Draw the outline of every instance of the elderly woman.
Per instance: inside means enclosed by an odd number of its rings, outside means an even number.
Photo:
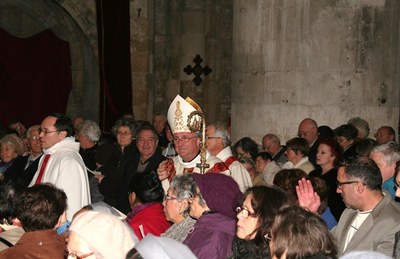
[[[127,222],[131,226],[139,240],[143,240],[144,236],[150,233],[157,236],[164,232],[172,225],[167,221],[163,211],[163,207],[162,203],[164,192],[160,181],[155,172],[144,172],[136,174],[132,177],[129,188],[129,199],[132,209],[127,218]]]
[[[70,227],[70,233],[67,246],[69,257],[67,258],[95,258],[99,259],[112,258],[124,258],[129,250],[137,243],[137,239],[128,226],[121,221],[118,217],[105,213],[93,211],[85,211],[75,217]]]
[[[15,134],[9,134],[5,136],[0,140],[1,151],[0,158],[1,156],[0,171],[0,176],[1,180],[6,179],[7,181],[13,177],[13,175],[22,170],[23,172],[25,164],[22,163],[21,159],[17,159],[22,156],[24,151],[24,144],[22,140]]]
[[[196,193],[193,183],[193,177],[187,173],[182,175],[178,175],[173,178],[170,184],[167,194],[164,198],[164,212],[168,221],[175,223],[161,236],[165,236],[181,242],[185,240],[189,232],[193,229],[193,225],[195,224],[196,220],[195,220],[189,216],[189,199],[193,198]]]
[[[325,222],[317,215],[299,207],[295,206],[293,207],[286,208],[279,212],[275,218],[272,228],[271,234],[267,235],[266,239],[270,240],[269,244],[272,257],[280,259],[281,258],[291,259],[298,258],[337,258],[337,247],[336,249],[334,238],[327,228]]]
[[[314,170],[314,166],[313,165],[309,160],[307,155],[308,155],[310,148],[308,143],[305,139],[298,137],[289,140],[286,144],[287,149],[286,149],[285,153],[287,157],[288,161],[288,162],[284,164],[283,168],[286,169],[295,168],[300,169],[307,173],[307,174]]]
[[[101,169],[102,175],[95,176],[99,182],[99,189],[102,195],[104,195],[104,201],[114,207],[120,209],[117,205],[119,189],[126,166],[133,158],[138,151],[134,142],[135,128],[131,120],[125,119],[119,119],[112,128],[112,133],[116,136],[117,144],[114,148],[110,150],[111,154],[108,160]]]
[[[234,211],[242,194],[236,182],[230,177],[222,174],[214,173],[208,173],[203,175],[195,173],[192,176],[194,180],[191,184],[192,188],[196,190],[194,197],[189,200],[190,204],[190,216],[198,220],[183,243],[187,245],[198,258],[225,258],[231,255],[232,251],[232,242],[235,235],[236,215]]]
[[[263,237],[271,231],[272,224],[276,214],[282,207],[289,205],[289,200],[287,196],[284,192],[277,188],[261,186],[257,186],[248,189],[243,196],[241,206],[237,208],[237,216],[238,220],[237,224],[236,237],[233,243],[233,258],[269,258],[270,256],[268,244]]]

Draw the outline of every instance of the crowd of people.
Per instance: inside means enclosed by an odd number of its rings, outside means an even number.
[[[208,124],[205,133],[187,124],[193,113],[202,113],[201,109],[192,99],[184,99],[178,95],[171,104],[166,114],[154,114],[152,122],[135,120],[133,116],[125,115],[116,121],[112,131],[113,138],[105,137],[97,123],[78,115],[72,120],[64,114],[53,113],[27,129],[21,121],[12,121],[0,137],[0,258],[237,258],[353,258],[353,253],[362,253],[362,258],[400,258],[400,206],[397,200],[400,195],[400,146],[396,141],[395,131],[389,126],[381,126],[372,139],[368,122],[358,117],[352,118],[345,124],[332,128],[326,125],[320,126],[310,117],[299,122],[298,135],[290,139],[283,145],[276,134],[268,133],[258,141],[246,135],[233,145],[227,125],[220,122]]]

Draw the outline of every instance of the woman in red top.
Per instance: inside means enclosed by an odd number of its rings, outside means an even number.
[[[130,182],[129,191],[129,199],[132,210],[128,215],[127,221],[132,228],[140,241],[144,236],[150,233],[157,236],[163,233],[170,227],[171,223],[167,221],[164,213],[162,204],[164,192],[161,184],[155,172],[144,172],[142,173],[138,173],[133,176]]]

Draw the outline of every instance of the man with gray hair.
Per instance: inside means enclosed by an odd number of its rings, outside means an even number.
[[[376,163],[379,168],[382,175],[383,181],[382,189],[387,190],[392,198],[395,198],[395,193],[396,189],[394,176],[396,164],[400,159],[400,145],[393,141],[385,144],[379,145],[373,148],[369,156]]]
[[[227,175],[231,176],[238,184],[241,191],[244,192],[248,188],[252,186],[252,182],[249,174],[244,166],[240,162],[237,158],[233,156],[230,146],[230,135],[225,125],[221,122],[216,122],[216,123],[208,125],[206,131],[206,141],[207,149],[210,153],[223,161],[228,167]]]
[[[77,132],[76,138],[80,144],[80,149],[79,151],[86,166],[88,168],[91,170],[95,170],[96,168],[95,154],[98,146],[98,142],[100,138],[101,134],[100,128],[96,122],[90,120],[86,120],[81,124],[79,132]]]
[[[274,160],[277,164],[282,165],[287,162],[287,157],[285,156],[286,146],[281,145],[281,141],[280,141],[279,137],[274,134],[267,134],[263,137],[262,142],[263,148],[267,153],[271,155],[273,162]]]
[[[79,152],[84,162],[86,167],[90,170],[94,171],[97,169],[96,158],[96,154],[98,147],[98,142],[100,138],[101,134],[101,130],[97,123],[91,120],[86,120],[79,126],[79,130],[76,134],[76,138],[80,144]],[[90,193],[92,203],[104,200],[104,196],[100,193],[97,180],[92,174],[88,172]]]
[[[175,175],[186,173],[201,173],[202,159],[202,154],[204,155],[206,166],[203,173],[207,173],[207,172],[228,174],[228,167],[218,158],[214,156],[207,150],[203,153],[201,152],[202,138],[202,132],[197,130],[193,131],[193,129],[189,127],[188,123],[193,114],[202,113],[200,106],[188,97],[184,99],[179,95],[177,95],[171,104],[168,110],[168,122],[171,128],[173,135],[173,140],[177,155],[171,159],[161,162],[157,170],[158,176],[162,183],[165,192],[167,192],[170,182]],[[191,125],[196,124],[202,128],[202,122],[197,121],[192,121]]]
[[[358,132],[358,137],[357,135],[358,140],[367,139],[370,131],[369,125],[367,121],[359,117],[354,117],[349,120],[348,123],[349,124],[353,125],[357,130]]]

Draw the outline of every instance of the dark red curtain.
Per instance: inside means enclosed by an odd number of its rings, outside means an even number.
[[[69,94],[72,88],[71,63],[69,46],[68,42],[63,41],[56,36],[51,30],[46,30],[36,35],[23,39],[18,38],[11,35],[0,27],[0,122],[5,128],[12,118],[16,118],[22,121],[28,126],[35,124],[40,124],[44,117],[52,112],[56,112],[65,113]]]
[[[100,76],[101,74],[100,119],[100,123],[103,131],[109,131],[116,119],[125,113],[132,113],[131,67],[130,58],[130,25],[129,0],[96,0],[97,19],[99,40]]]

